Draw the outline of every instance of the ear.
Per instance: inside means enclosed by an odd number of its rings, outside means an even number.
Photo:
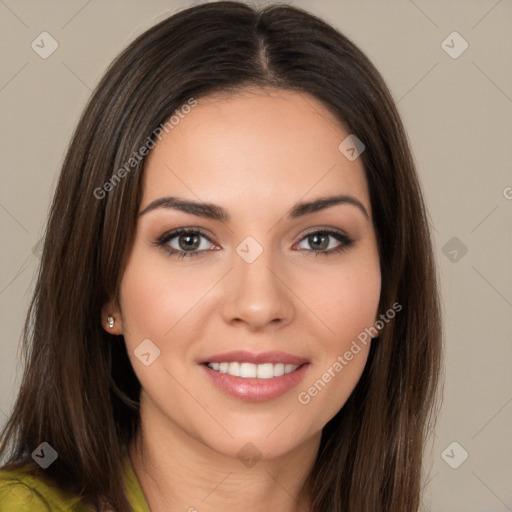
[[[121,311],[119,306],[115,300],[111,299],[102,307],[101,318],[102,327],[107,333],[115,335],[119,335],[123,334],[123,325]],[[110,327],[109,317],[113,318],[114,322],[112,327]]]

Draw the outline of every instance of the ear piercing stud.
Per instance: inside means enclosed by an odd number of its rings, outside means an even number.
[[[108,316],[107,321],[110,329],[112,329],[114,325],[115,321],[114,317],[110,316]]]

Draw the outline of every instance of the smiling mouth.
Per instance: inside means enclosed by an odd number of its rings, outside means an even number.
[[[299,365],[279,363],[274,364],[270,363],[257,364],[246,362],[209,362],[204,364],[214,371],[230,375],[235,377],[263,379],[270,379],[276,377],[280,377],[294,372],[303,365]]]

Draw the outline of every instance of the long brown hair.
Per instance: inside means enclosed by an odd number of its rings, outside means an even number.
[[[390,93],[381,76],[362,51],[332,26],[306,11],[283,4],[257,9],[239,2],[217,2],[190,7],[162,21],[138,37],[113,61],[88,103],[70,143],[51,208],[37,283],[24,329],[25,372],[15,406],[1,436],[0,454],[11,464],[29,462],[31,451],[46,440],[60,455],[44,472],[61,488],[82,496],[85,501],[97,507],[104,500],[119,512],[130,511],[123,484],[123,450],[136,435],[139,423],[138,398],[141,387],[130,365],[123,337],[108,335],[101,326],[101,305],[116,296],[133,241],[139,205],[144,158],[125,166],[171,114],[191,99],[222,91],[235,91],[251,84],[303,91],[320,100],[367,147],[360,157],[366,173],[380,256],[382,283],[379,311],[382,315],[397,301],[404,308],[387,324],[371,347],[367,364],[355,390],[338,414],[324,427],[318,457],[298,499],[313,496],[313,512],[416,512],[420,503],[422,454],[425,440],[435,421],[442,342],[441,319],[435,263],[425,206],[406,134]],[[104,186],[123,165],[126,173],[110,187]]]

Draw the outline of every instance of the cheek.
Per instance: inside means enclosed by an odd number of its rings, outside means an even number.
[[[168,372],[176,373],[169,360],[171,354],[174,361],[186,358],[188,338],[179,334],[191,311],[193,306],[204,293],[200,287],[196,278],[190,280],[190,274],[170,271],[170,263],[161,251],[149,251],[139,245],[135,245],[122,279],[120,292],[123,332],[128,354],[133,368],[143,388],[160,404],[176,405],[178,399],[168,393],[173,381]],[[156,359],[147,366],[136,356],[142,352],[138,347],[147,338],[160,350]],[[147,350],[153,356],[155,350],[150,343]],[[172,350],[170,350],[168,340],[172,340]]]
[[[121,307],[123,319],[123,327],[127,344],[132,345],[146,338],[161,340],[165,338],[169,333],[191,310],[210,285],[211,276],[203,279],[197,273],[170,271],[170,262],[160,253],[153,254],[135,247],[122,279],[121,290]]]
[[[381,288],[381,276],[378,256],[372,253],[366,254],[354,254],[354,258],[348,258],[341,264],[335,267],[321,269],[309,279],[297,279],[297,295],[302,298],[317,319],[328,345],[340,350],[366,328],[374,325],[377,319]]]
[[[381,287],[381,275],[377,252],[370,252],[352,260],[347,259],[346,264],[317,276],[307,293],[305,284],[302,293],[310,297],[316,313],[328,329],[322,329],[326,334],[318,339],[319,348],[318,353],[322,355],[312,369],[311,374],[299,391],[298,401],[303,408],[303,413],[316,427],[322,427],[341,409],[353,391],[365,368],[371,344],[372,331],[364,330],[374,326],[377,318]]]
[[[344,276],[343,280],[340,284],[340,289],[337,307],[338,313],[333,317],[334,331],[344,339],[348,337],[352,339],[365,329],[375,324],[377,318],[379,299],[380,301],[381,281],[379,269],[372,270],[364,269],[365,270],[355,271],[350,275]]]

